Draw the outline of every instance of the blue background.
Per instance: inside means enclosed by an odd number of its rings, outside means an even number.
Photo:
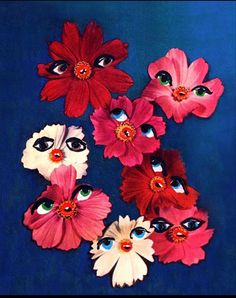
[[[236,33],[235,2],[166,2],[162,1],[152,2],[41,2],[8,2],[0,3],[0,50],[1,150],[1,214],[0,261],[1,267],[0,294],[231,294],[235,294],[236,276],[235,199],[235,112],[236,66],[235,43]],[[207,257],[205,261],[191,267],[179,263],[164,265],[157,262],[150,264],[148,277],[129,288],[112,288],[109,274],[99,279],[92,269],[93,264],[89,256],[90,242],[84,242],[78,250],[67,252],[40,249],[31,239],[31,232],[22,225],[22,217],[29,204],[45,189],[47,182],[35,171],[24,169],[20,161],[26,140],[46,125],[56,123],[83,126],[90,149],[88,174],[83,180],[103,189],[111,198],[113,209],[105,223],[110,223],[120,215],[130,214],[133,218],[139,216],[135,206],[125,204],[121,199],[119,193],[122,166],[117,159],[103,159],[103,146],[95,146],[92,136],[92,126],[89,120],[92,108],[88,108],[85,114],[80,119],[68,118],[63,114],[63,99],[57,100],[51,103],[39,101],[39,93],[46,80],[37,76],[36,65],[50,61],[47,50],[47,42],[60,39],[63,20],[71,20],[77,22],[81,29],[93,18],[103,27],[105,40],[119,38],[129,43],[129,56],[119,67],[132,75],[135,85],[127,92],[131,99],[138,97],[149,79],[146,70],[149,63],[164,55],[171,47],[179,47],[186,52],[190,61],[202,56],[210,65],[209,78],[220,77],[226,88],[211,119],[202,119],[192,116],[188,117],[183,124],[178,125],[171,120],[167,120],[167,134],[162,140],[163,148],[175,148],[180,150],[186,165],[190,184],[202,193],[197,205],[208,210],[210,226],[215,228],[214,238],[205,248]],[[158,107],[155,114],[164,116]]]

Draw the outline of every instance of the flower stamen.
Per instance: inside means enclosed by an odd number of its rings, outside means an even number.
[[[62,202],[58,208],[58,210],[57,211],[60,216],[66,219],[67,219],[71,218],[75,216],[77,212],[77,208],[75,203],[73,201],[67,200],[63,202]]]
[[[89,63],[85,62],[86,61],[81,61],[76,64],[74,68],[74,72],[75,76],[79,79],[85,80],[89,78],[90,78],[90,77],[92,73],[92,69]]]
[[[149,185],[150,185],[151,190],[155,192],[160,192],[164,190],[165,188],[166,190],[166,182],[164,178],[159,176],[154,176],[150,181]]]
[[[186,239],[188,235],[188,231],[182,227],[180,226],[176,227],[174,227],[169,230],[167,234],[168,239],[172,242],[179,243],[181,243],[186,240]]]
[[[177,87],[175,90],[174,88],[173,94],[173,98],[174,96],[175,100],[180,101],[185,100],[189,97],[190,93],[190,89],[184,87],[184,86],[181,86]]]
[[[118,139],[124,142],[129,142],[133,140],[136,134],[136,130],[134,126],[130,123],[129,122],[125,122],[118,125],[115,132]]]

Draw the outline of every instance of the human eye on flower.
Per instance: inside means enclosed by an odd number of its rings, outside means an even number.
[[[157,218],[152,221],[151,224],[155,229],[155,232],[158,233],[162,233],[166,231],[171,227],[173,226],[172,224],[163,218],[159,217],[161,218]]]
[[[145,238],[149,232],[144,228],[142,227],[137,227],[133,229],[130,234],[130,238],[136,240],[141,240]]]
[[[72,194],[72,198],[76,198],[79,201],[83,201],[88,199],[92,194],[93,190],[92,186],[88,185],[81,185],[77,187]]]
[[[101,239],[100,239],[97,244],[97,249],[100,250],[98,249],[105,251],[106,251],[110,250],[113,246],[115,242],[115,239],[111,237],[106,237]]]
[[[104,55],[100,56],[96,58],[94,63],[94,67],[103,68],[107,67],[114,61],[114,57],[110,55]]]
[[[153,156],[151,156],[151,164],[152,168],[155,173],[157,172],[161,173],[162,171],[164,175],[168,174],[166,172],[165,165],[164,160],[163,162],[160,158]]]
[[[189,231],[193,231],[201,227],[204,222],[204,221],[196,219],[197,218],[187,218],[189,219],[185,219],[182,223],[181,221],[181,226],[182,226]]]
[[[53,62],[47,70],[48,72],[53,74],[60,75],[64,73],[67,69],[69,64],[64,60],[58,60],[54,62]]]
[[[205,96],[210,95],[214,92],[212,92],[205,86],[200,85],[195,87],[192,90],[194,94],[200,97],[204,97]]]
[[[50,199],[46,198],[42,198],[40,199],[34,203],[34,204],[31,209],[31,214],[33,214],[36,209],[37,211],[37,213],[41,215],[49,213],[53,208],[54,204],[54,201]]]
[[[156,132],[153,126],[149,124],[145,124],[141,125],[141,127],[142,135],[146,136],[148,138],[156,137],[157,139],[156,134]]]
[[[116,120],[120,122],[122,122],[128,119],[128,117],[125,111],[125,110],[118,108],[114,109],[110,112],[111,117]]]
[[[161,85],[168,86],[172,86],[172,79],[171,75],[166,71],[162,70],[160,71],[155,75],[156,79],[158,79]]]
[[[188,192],[186,188],[186,185],[184,181],[181,177],[175,176],[171,176],[172,180],[170,184],[171,184],[172,189],[177,193],[183,193],[188,194]]]
[[[66,144],[69,149],[70,150],[76,152],[80,152],[85,150],[86,148],[86,143],[82,140],[78,138],[74,137],[72,137],[66,140]]]
[[[46,137],[42,137],[40,138],[39,138],[34,142],[33,147],[37,150],[41,152],[47,151],[48,150],[53,147],[54,143],[54,140],[50,138]]]

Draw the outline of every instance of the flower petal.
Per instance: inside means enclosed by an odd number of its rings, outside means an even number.
[[[191,89],[198,85],[201,85],[208,71],[208,65],[204,59],[203,58],[199,58],[191,63],[188,69],[186,80],[184,84],[184,86],[190,89]]]
[[[131,77],[126,73],[125,72],[120,70],[113,67],[107,67],[95,72],[94,77],[94,78],[105,86],[110,92],[119,93],[126,93],[129,88],[133,85],[133,81]]]
[[[203,231],[200,233],[195,234],[193,233],[186,239],[186,243],[187,243],[189,247],[194,248],[200,247],[206,245],[209,241],[213,235],[214,231],[214,229],[210,229]]]
[[[130,122],[135,126],[135,128],[139,127],[142,124],[149,121],[151,118],[153,114],[153,107],[151,103],[146,100],[142,98],[140,98],[133,101],[133,114],[132,114]]]
[[[70,88],[67,94],[65,101],[65,114],[69,117],[78,117],[82,115],[85,111],[88,105],[89,95],[89,88],[87,82],[85,81],[75,79],[71,84]]]
[[[101,108],[99,107],[107,108],[109,107],[111,100],[111,95],[107,88],[102,84],[93,78],[91,78],[88,82],[90,90],[90,101],[92,106],[96,109]]]
[[[63,234],[62,238],[60,242],[57,246],[56,248],[59,249],[67,251],[71,249],[75,249],[78,248],[81,242],[81,238],[77,233],[72,224],[73,219],[68,220],[64,221],[64,225]]]
[[[142,163],[143,157],[142,153],[137,149],[139,148],[135,148],[132,143],[129,143],[128,142],[126,151],[124,155],[120,156],[119,157],[120,162],[125,166],[127,166],[131,167]]]
[[[113,287],[118,286],[123,287],[126,283],[126,285],[131,286],[134,282],[134,278],[132,264],[131,258],[129,253],[125,253],[121,255],[115,267],[112,278],[112,283]]]
[[[152,101],[156,100],[158,97],[165,96],[171,97],[172,95],[172,89],[168,86],[161,85],[159,81],[156,79],[152,79],[143,91],[142,96],[143,97],[145,97],[145,99]]]
[[[181,261],[186,265],[191,266],[193,264],[198,264],[200,260],[204,260],[205,258],[205,251],[201,248],[197,248],[191,249],[186,245],[185,247],[184,245],[185,253],[185,254]]]
[[[151,239],[144,239],[146,240],[139,241],[135,241],[134,245],[134,249],[137,254],[151,262],[155,261],[154,260],[153,256],[154,252],[154,249],[152,248],[153,242]]]
[[[70,86],[72,82],[72,80],[68,78],[64,78],[66,79],[54,80],[49,80],[45,85],[41,91],[40,95],[42,100],[52,101],[60,97],[65,97],[68,92]]]
[[[93,269],[97,271],[96,274],[98,276],[103,276],[110,272],[117,262],[119,258],[119,254],[117,250],[115,249],[111,249],[111,250],[104,253],[96,260],[94,265]]]
[[[120,141],[116,139],[115,141],[107,145],[104,151],[104,156],[105,158],[118,157],[118,158],[126,153],[127,147],[125,143],[125,142]]]
[[[81,42],[81,38],[80,34],[79,29],[76,23],[69,22],[65,22],[63,28],[62,37],[62,41],[63,43],[67,48],[71,50],[71,51],[79,61],[80,59],[80,52]]]
[[[184,52],[184,51],[181,50],[177,48],[172,48],[174,49],[169,50],[165,57],[169,58],[173,63],[175,68],[176,74],[177,85],[183,85],[183,84],[185,81],[188,73],[188,69],[187,58]],[[172,87],[178,87],[176,86],[172,85],[174,86]]]
[[[77,59],[76,58],[74,54],[64,45],[61,42],[55,41],[49,44],[49,50],[50,56],[51,56],[53,60],[64,60],[69,63],[74,64],[75,64]]]
[[[131,100],[126,96],[119,96],[118,99],[112,99],[110,107],[110,111],[111,111],[118,108],[124,110],[128,116],[130,118],[132,114],[133,109],[133,105]]]

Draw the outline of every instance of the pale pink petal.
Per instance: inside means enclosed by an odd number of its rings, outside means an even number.
[[[174,101],[172,96],[159,96],[161,97],[157,97],[155,101],[162,109],[166,115],[169,120],[173,115],[177,105],[178,105],[178,102]]]
[[[205,258],[205,253],[203,249],[201,248],[197,248],[191,249],[185,246],[185,255],[182,259],[182,263],[186,264],[184,265],[192,266],[190,265],[199,263],[200,260],[204,260]]]
[[[50,177],[51,183],[52,185],[55,184],[57,185],[63,190],[65,199],[66,198],[70,198],[72,190],[73,190],[76,182],[76,175],[77,175],[76,171],[74,167],[70,165],[70,166],[61,165],[61,166],[55,169],[52,173]]]
[[[166,53],[166,57],[170,59],[174,65],[176,73],[177,83],[177,85],[175,86],[173,85],[174,88],[180,85],[184,85],[183,84],[185,81],[188,73],[188,69],[187,58],[184,52],[181,50],[177,48],[172,48],[174,49],[169,50],[167,54]]]
[[[25,214],[24,217],[24,222],[23,220],[24,225],[28,226],[28,228],[33,229],[37,229],[39,228],[46,223],[53,217],[59,216],[58,215],[55,208],[50,212],[46,214],[38,214],[36,210],[35,209],[34,214],[31,214],[31,209],[33,205],[33,203],[28,209]]]
[[[148,122],[148,120],[150,120],[153,114],[153,106],[146,100],[142,98],[140,98],[133,101],[133,113],[131,117],[130,121],[135,127],[136,128],[140,126],[142,124],[146,122]]]
[[[113,109],[119,108],[125,111],[128,116],[131,117],[133,109],[132,101],[126,96],[119,96],[117,100],[116,99],[112,99],[110,107],[110,111],[115,110]]]
[[[143,91],[142,96],[142,98],[144,98],[150,101],[154,101],[159,97],[165,96],[170,97],[172,96],[172,90],[170,86],[167,86],[161,85],[159,81],[155,79],[152,79],[148,84]]]
[[[187,88],[191,89],[198,85],[201,85],[208,71],[208,65],[204,59],[203,58],[199,58],[191,63],[188,69],[186,80],[183,85]]]
[[[107,145],[104,151],[104,157],[109,158],[114,157],[118,157],[118,158],[123,155],[126,154],[127,146],[125,142],[120,141],[116,139],[113,141],[114,142]]]
[[[81,237],[79,236],[77,232],[74,228],[72,224],[72,221],[75,219],[64,220],[64,229],[63,236],[60,242],[57,246],[56,248],[67,251],[71,249],[75,249],[78,248],[81,242]]]
[[[143,155],[139,150],[139,149],[134,147],[132,143],[130,145],[128,142],[127,146],[127,150],[125,154],[119,157],[120,162],[125,166],[129,166],[130,167],[134,166],[138,164],[141,164],[143,159]]]

